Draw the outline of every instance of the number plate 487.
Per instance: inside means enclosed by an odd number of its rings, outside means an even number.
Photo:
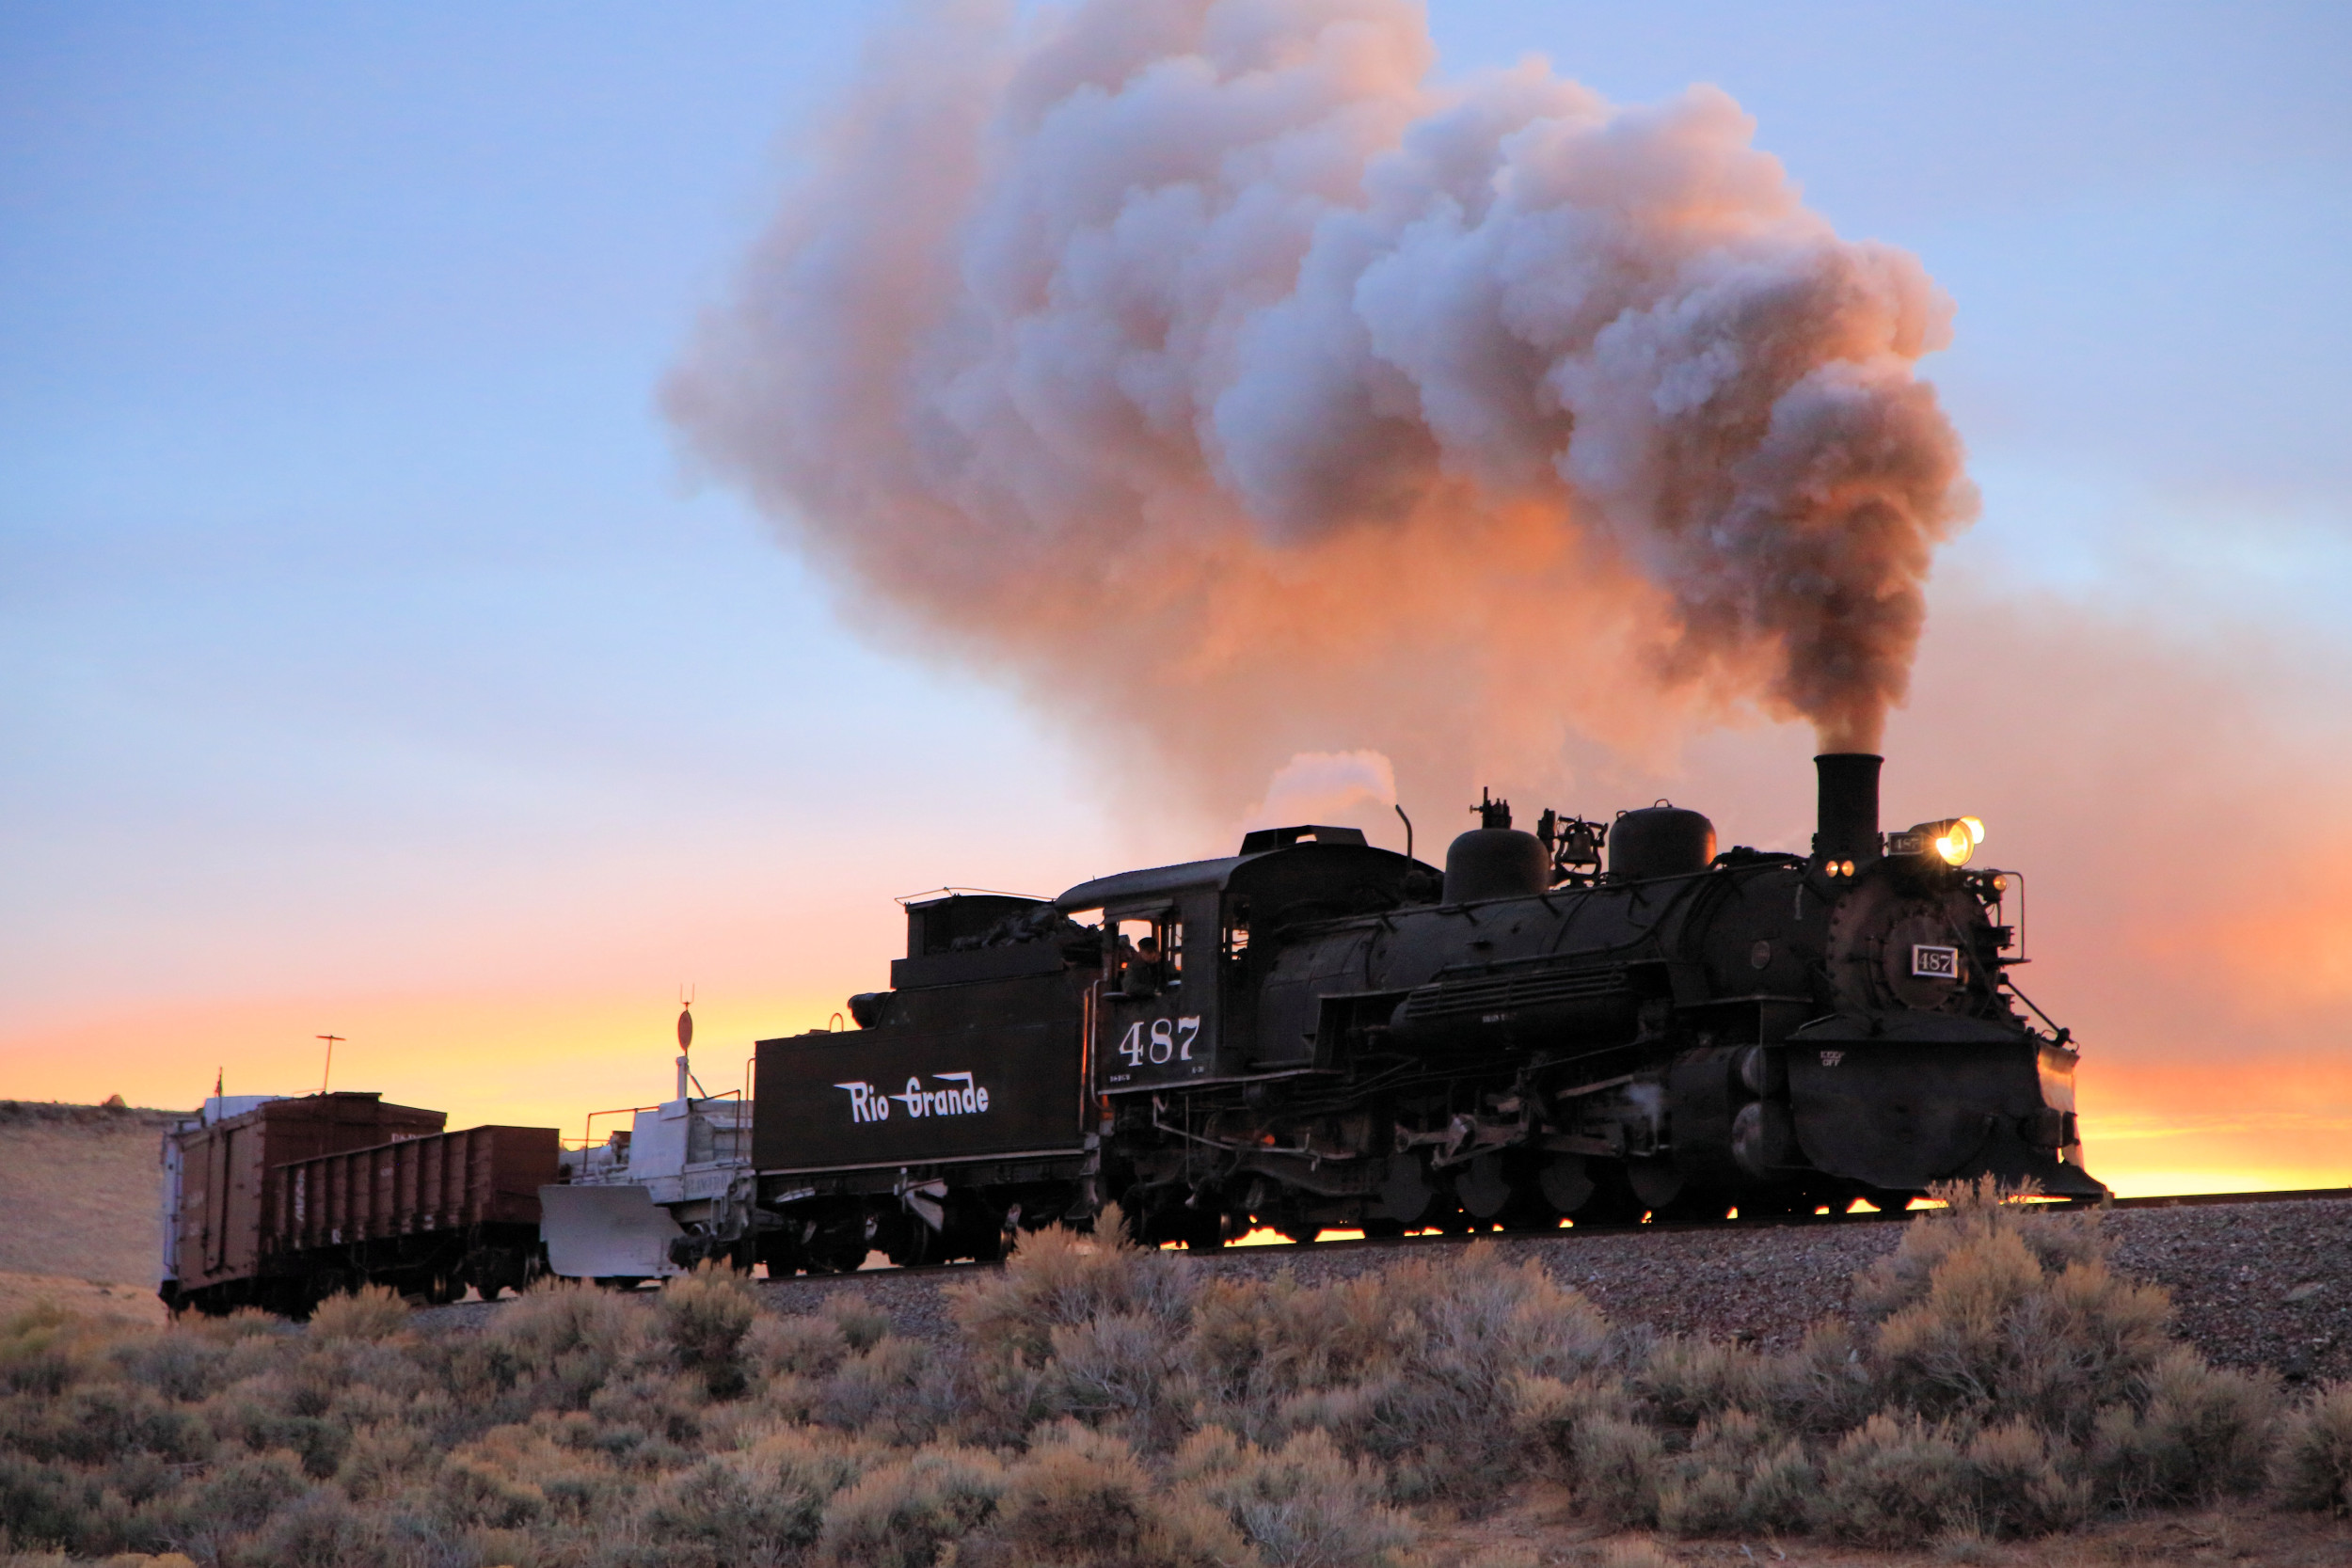
[[[1155,1066],[1193,1061],[1193,1048],[1201,1026],[1200,1017],[1170,1018],[1132,1024],[1117,1048],[1131,1069],[1148,1064]]]

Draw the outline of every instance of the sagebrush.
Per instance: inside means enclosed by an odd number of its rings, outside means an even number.
[[[706,1270],[644,1296],[543,1284],[475,1332],[419,1333],[401,1299],[380,1291],[328,1302],[303,1329],[248,1312],[154,1330],[37,1309],[0,1327],[0,1552],[181,1554],[199,1568],[623,1568],[627,1565],[1402,1565],[1415,1560],[1416,1509],[1477,1513],[1532,1476],[1557,1482],[1594,1522],[1699,1537],[1816,1532],[1860,1542],[1979,1541],[2062,1530],[2096,1517],[2265,1491],[2282,1506],[2352,1513],[2352,1386],[2289,1402],[2273,1378],[2214,1369],[2169,1335],[2164,1296],[2111,1271],[2094,1213],[2053,1213],[1986,1187],[1956,1189],[1856,1283],[1857,1323],[1827,1322],[1786,1355],[1618,1327],[1533,1262],[1514,1267],[1486,1243],[1327,1285],[1208,1278],[1186,1258],[1131,1245],[1113,1216],[1091,1236],[1050,1229],[952,1293],[955,1343],[913,1340],[846,1291],[805,1316],[773,1312],[736,1275]]]

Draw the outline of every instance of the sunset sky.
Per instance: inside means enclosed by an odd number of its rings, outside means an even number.
[[[823,1024],[850,992],[880,988],[904,935],[894,897],[949,884],[1047,894],[1112,870],[1227,851],[1274,782],[1215,797],[1162,780],[1153,754],[869,614],[743,499],[686,463],[657,391],[769,220],[882,8],[719,4],[353,8],[11,5],[0,24],[0,1097],[190,1106],[209,1091],[306,1093],[335,1033],[334,1083],[474,1121],[561,1123],[666,1095],[679,993],[693,990],[702,1081],[739,1086],[753,1039]],[[1966,444],[1982,517],[1940,555],[1912,696],[1886,736],[1886,826],[1972,811],[1990,825],[1984,857],[2026,874],[2030,993],[2081,1040],[2088,1164],[2123,1194],[2352,1183],[2352,15],[2339,5],[1624,6],[1469,0],[1430,8],[1441,75],[1504,67],[1529,53],[1620,103],[1719,85],[1839,232],[1909,249],[1956,303],[1955,345],[1922,361]],[[1481,788],[1595,816],[1664,796],[1714,816],[1723,842],[1804,848],[1812,809],[1809,731],[1756,721],[1612,757],[1581,751],[1506,777],[1398,775],[1430,858]],[[1402,846],[1385,800],[1353,805],[1376,841]],[[1364,743],[1301,729],[1299,752]]]

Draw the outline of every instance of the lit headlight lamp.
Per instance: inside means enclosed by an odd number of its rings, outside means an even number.
[[[1966,865],[1986,834],[1982,820],[1971,816],[1916,825],[1906,832],[1889,835],[1888,854],[1934,857],[1944,864],[1956,868]]]

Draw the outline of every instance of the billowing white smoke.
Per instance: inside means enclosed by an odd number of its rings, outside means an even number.
[[[1971,508],[1957,439],[1912,364],[1945,340],[1947,306],[1908,254],[1839,238],[1811,212],[1727,96],[1700,87],[1661,106],[1620,110],[1539,64],[1439,86],[1422,12],[1399,0],[1095,0],[1025,22],[966,5],[922,6],[873,47],[860,83],[725,307],[711,314],[666,391],[669,409],[705,462],[745,485],[884,624],[1149,742],[1141,759],[1232,807],[1294,752],[1376,747],[1429,784],[1541,763],[1577,736],[1638,748],[1742,712],[1810,719],[1829,748],[1868,748],[1905,687],[1932,548]]]
[[[1354,827],[1391,833],[1397,826],[1391,816],[1398,800],[1392,763],[1378,752],[1357,751],[1343,753],[1304,752],[1295,755],[1275,773],[1263,797],[1244,814],[1244,827],[1254,828],[1312,824]]]

